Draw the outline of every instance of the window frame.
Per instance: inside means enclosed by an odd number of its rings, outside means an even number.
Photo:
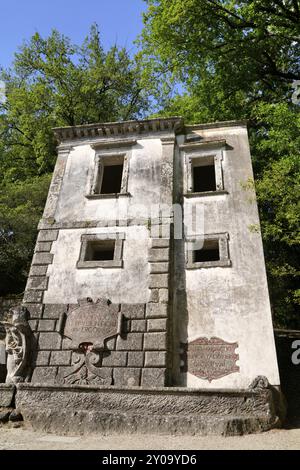
[[[128,189],[128,176],[129,170],[128,157],[127,152],[120,152],[98,153],[96,152],[94,163],[94,167],[86,196],[88,199],[92,199],[115,198],[122,196],[129,196]],[[122,175],[121,188],[119,193],[103,193],[99,192],[101,189],[104,174],[104,170],[105,166],[113,166],[114,164],[117,165],[123,164],[123,170]]]
[[[217,180],[215,155],[209,156],[204,156],[199,158],[195,157],[196,158],[191,158],[189,164],[190,162],[191,167],[190,171],[191,173],[190,177],[191,177],[190,187],[191,189],[191,193],[196,194],[200,193],[199,194],[210,192],[216,192],[217,190]],[[195,168],[208,167],[206,166],[210,166],[214,168],[215,184],[215,189],[211,190],[197,191],[194,190],[195,185],[195,181],[194,170]]]
[[[79,258],[76,265],[77,269],[104,268],[123,268],[123,244],[125,237],[125,233],[106,233],[104,234],[85,234],[81,235],[81,242]],[[89,243],[97,241],[106,241],[111,240],[115,241],[114,256],[113,260],[85,260],[87,252],[89,248]]]
[[[229,255],[229,235],[226,231],[226,233],[207,234],[190,237],[186,239],[186,269],[194,269],[216,267],[227,267],[231,266],[231,261]],[[192,249],[191,245],[200,240],[206,241],[213,240],[217,240],[219,244],[219,251],[220,259],[215,261],[194,262],[193,252],[196,251]]]
[[[217,148],[207,148],[200,149],[194,148],[192,152],[185,150],[185,160],[186,174],[185,181],[184,196],[189,197],[199,197],[220,194],[228,194],[224,187],[223,169],[222,165],[223,159],[224,146]],[[215,177],[216,189],[211,191],[207,191],[195,192],[194,189],[193,167],[205,166],[213,163],[215,171]]]

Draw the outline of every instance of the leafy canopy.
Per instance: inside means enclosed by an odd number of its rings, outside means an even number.
[[[34,246],[37,223],[42,213],[52,172],[56,158],[56,145],[51,128],[58,126],[70,126],[88,123],[133,119],[142,115],[148,107],[148,90],[141,86],[141,64],[130,57],[126,49],[115,46],[104,52],[97,27],[93,25],[88,36],[81,46],[73,45],[68,38],[54,30],[48,38],[43,38],[37,33],[21,47],[10,70],[1,70],[0,79],[5,83],[6,99],[0,103],[0,276],[0,295],[19,292],[24,288]]]
[[[300,83],[299,39],[300,35],[300,8],[298,0],[250,0],[246,1],[215,0],[147,0],[148,9],[144,17],[144,28],[140,41],[143,47],[144,73],[155,81],[159,91],[162,83],[179,84],[184,91],[163,102],[159,115],[182,115],[190,123],[208,122],[249,118],[249,130],[261,224],[275,326],[280,327],[300,328],[300,301],[299,278],[300,246],[299,234],[300,218],[299,196],[300,192],[300,133],[299,100],[294,88]]]
[[[271,0],[267,2],[263,0],[236,1],[230,0],[184,0],[146,0],[148,9],[144,16],[145,27],[142,36],[142,42],[148,66],[158,74],[167,72],[189,84],[206,74],[213,76],[222,76],[222,81],[227,93],[234,92],[237,87],[245,92],[249,98],[265,93],[271,97],[274,93],[284,95],[289,93],[289,85],[286,80],[300,80],[299,61],[300,46],[299,42],[300,20],[300,8],[297,0]]]

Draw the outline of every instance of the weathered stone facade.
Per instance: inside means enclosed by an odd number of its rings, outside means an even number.
[[[38,227],[39,231],[23,303],[29,313],[29,324],[34,337],[30,379],[33,393],[38,390],[37,386],[69,390],[73,387],[139,388],[142,397],[145,390],[177,387],[194,388],[213,392],[212,406],[214,410],[223,390],[240,393],[241,404],[245,397],[243,393],[258,376],[264,376],[271,387],[280,388],[259,222],[253,179],[246,122],[230,122],[185,127],[182,118],[175,118],[91,125],[55,129],[58,142],[58,157],[43,217]],[[265,411],[271,404],[273,395],[264,393],[262,397],[255,396]],[[266,428],[278,422],[274,410],[265,414]],[[200,225],[194,226],[193,210],[200,210]],[[203,425],[196,420],[195,429]],[[22,387],[16,391],[23,397]],[[239,417],[245,412],[240,408]]]

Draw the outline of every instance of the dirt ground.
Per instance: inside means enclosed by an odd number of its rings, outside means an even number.
[[[35,432],[29,429],[19,428],[6,428],[0,428],[0,450],[203,450],[289,450],[300,450],[300,429],[276,430],[261,434],[248,435],[240,437],[227,437],[211,436],[207,437],[189,436],[168,436],[146,435],[122,435],[118,434],[87,436],[75,436],[77,437],[55,435]]]

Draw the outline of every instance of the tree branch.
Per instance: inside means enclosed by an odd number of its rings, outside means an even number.
[[[289,13],[289,12],[285,10],[283,10],[287,12],[284,15],[284,11],[283,13],[278,12],[275,8],[273,8],[270,6],[260,6],[259,8],[258,6],[258,11],[276,16],[278,18],[283,19],[281,20],[287,19],[297,24],[299,23],[299,15],[298,15],[293,12],[294,13]],[[284,25],[287,27],[290,25]]]
[[[263,54],[266,59],[267,59],[267,64],[265,65],[269,66],[270,72],[273,75],[287,79],[296,80],[300,78],[300,73],[296,74],[292,72],[285,72],[279,69],[278,69],[276,64],[271,57],[265,50]],[[264,72],[262,73],[268,74],[268,72]]]
[[[221,5],[217,2],[214,0],[206,0],[206,2],[211,4],[219,10],[223,11],[230,16],[238,20],[241,24],[236,26],[250,27],[254,27],[256,26],[254,22],[250,22],[246,21],[243,17],[241,17],[235,13],[229,10],[225,7]],[[213,11],[212,11],[213,13],[215,12]],[[225,19],[225,17],[222,18]]]
[[[18,132],[22,134],[28,141],[29,139],[29,142],[32,142],[33,139],[29,138],[15,123],[10,123],[9,122],[8,127],[14,129]]]
[[[129,105],[129,108],[125,116],[125,120],[127,120],[129,117],[131,113],[133,108],[137,101],[142,90],[142,88],[138,88],[134,94],[133,95]]]

